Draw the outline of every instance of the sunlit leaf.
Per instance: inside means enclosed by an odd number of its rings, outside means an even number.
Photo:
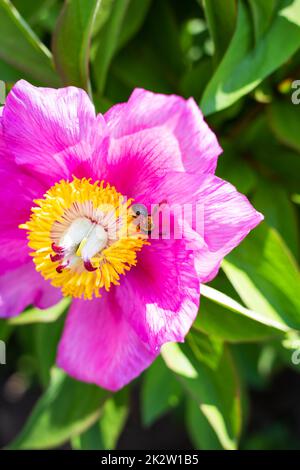
[[[247,309],[236,301],[225,294],[211,287],[206,285],[202,285],[201,289],[202,295],[206,297],[216,303],[228,309],[237,314],[240,314],[251,319],[271,327],[280,331],[288,331],[289,329],[285,323],[276,320],[257,311]],[[228,264],[227,262],[224,262],[225,266],[224,270],[226,272]]]
[[[201,409],[194,400],[187,400],[186,420],[186,424],[188,432],[193,443],[196,449],[211,450],[219,450],[223,448],[219,441],[216,434],[205,416],[202,412]]]
[[[174,372],[186,391],[190,399],[194,400],[204,415],[217,436],[223,448],[228,449],[236,449],[241,428],[241,415],[240,388],[233,361],[228,351],[224,350],[222,357],[216,370],[213,370],[197,359],[191,350],[187,345],[180,346],[177,344],[170,343],[163,346],[162,351],[163,358],[170,369]]]
[[[201,101],[202,111],[207,115],[225,108],[229,106],[256,87],[259,83],[292,56],[300,46],[300,0],[280,0],[280,8],[275,16],[273,21],[267,31],[253,48],[252,39],[252,20],[244,2],[238,1],[238,17],[236,30],[228,49],[214,75],[208,84]],[[281,46],[283,37],[288,37],[284,47]]]
[[[208,286],[203,285],[201,289],[202,293],[199,313],[193,327],[205,333],[230,342],[236,342],[259,341],[272,337],[281,336],[288,329],[285,324],[274,321],[260,313],[248,309],[235,300],[221,292],[214,289]]]
[[[115,448],[128,416],[128,394],[126,389],[123,390],[115,394],[105,402],[102,409],[100,419],[89,429],[87,431],[72,439],[73,448],[81,450],[101,450],[106,449],[111,450]]]
[[[299,271],[294,259],[278,233],[264,223],[247,237],[239,247],[229,254],[223,264],[223,269],[243,301],[252,311],[259,312],[272,323],[276,325],[285,324],[288,328],[300,328],[300,301],[299,292],[300,284]]]
[[[66,311],[70,304],[70,298],[65,298],[57,304],[47,309],[40,309],[32,307],[28,309],[23,313],[18,316],[12,318],[8,321],[12,325],[20,325],[32,323],[40,323],[38,322],[45,323],[52,322],[56,320]]]

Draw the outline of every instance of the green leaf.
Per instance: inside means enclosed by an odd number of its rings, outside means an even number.
[[[105,24],[108,20],[110,15],[112,6],[115,0],[101,0],[100,6],[94,22],[93,30],[92,35],[92,39],[96,38],[97,34],[99,33]],[[92,40],[91,49],[91,55],[93,56],[94,45]]]
[[[228,255],[222,266],[227,276],[243,301],[250,309],[263,315],[270,320],[270,325],[276,324],[298,329],[300,328],[300,300],[299,296],[300,282],[299,270],[290,252],[277,231],[263,223],[246,238],[241,245]]]
[[[53,31],[54,31],[56,26],[57,20],[61,12],[62,4],[61,0],[45,0],[43,8],[37,10],[29,19],[29,23],[42,38],[47,38],[47,34],[52,36]]]
[[[223,56],[231,40],[235,27],[237,11],[236,4],[236,0],[227,0],[225,3],[224,0],[204,0],[203,4],[206,17],[211,36],[213,40],[215,49],[214,54],[215,63],[219,63]]]
[[[12,332],[13,330],[13,326],[9,325],[7,321],[2,319],[0,321],[0,340],[3,341],[7,341],[7,340]]]
[[[291,199],[294,203],[299,205],[300,203],[300,194],[293,194]]]
[[[124,47],[124,46],[138,31],[141,27],[144,21],[149,9],[152,0],[143,0],[142,2],[139,0],[130,0],[124,19],[120,33],[118,41],[118,48]]]
[[[72,447],[79,450],[111,450],[115,449],[118,440],[126,422],[128,415],[128,396],[127,389],[124,389],[120,392],[114,394],[114,396],[107,400],[102,409],[100,420],[98,421],[84,433],[72,439]]]
[[[53,37],[53,50],[55,63],[58,71],[65,85],[74,85],[82,88],[90,92],[89,71],[90,45],[95,19],[102,0],[67,0],[63,8],[56,27]]]
[[[178,377],[182,376],[188,379],[195,379],[199,376],[197,371],[191,362],[183,352],[181,347],[176,343],[167,343],[162,347],[161,354],[168,368],[172,370]]]
[[[178,405],[182,395],[182,390],[180,384],[178,383],[165,365],[160,356],[155,361],[145,373],[145,376],[142,389],[142,421],[145,426],[149,426],[155,422],[160,417],[171,409]]]
[[[297,260],[299,249],[298,245],[299,233],[296,213],[286,190],[281,185],[264,179],[265,180],[261,180],[254,194],[253,203],[257,210],[264,214],[267,224],[277,230],[283,238]]]
[[[200,99],[207,84],[212,75],[213,71],[212,61],[211,58],[205,58],[199,62],[191,68],[186,70],[181,80],[180,85],[180,93],[187,98],[192,96],[198,101]]]
[[[170,80],[176,88],[178,79],[184,71],[186,65],[182,46],[179,39],[180,31],[179,23],[176,17],[176,14],[169,1],[154,0],[153,5],[149,13],[147,20],[147,33],[153,48],[161,63],[161,67],[168,73]]]
[[[9,324],[14,325],[21,325],[33,323],[47,323],[56,321],[62,314],[66,311],[70,304],[70,298],[65,298],[57,304],[47,309],[39,309],[34,307],[26,310],[21,314],[8,320]]]
[[[8,83],[13,84],[17,81],[23,78],[24,79],[32,80],[33,79],[29,76],[28,76],[19,70],[18,70],[7,63],[0,59],[0,79],[5,82]],[[1,99],[0,105],[4,104]]]
[[[117,55],[111,66],[111,74],[128,87],[129,94],[134,87],[142,87],[156,92],[167,93],[172,90],[166,76],[161,62],[155,51],[145,43],[141,44],[137,41],[134,41]],[[110,84],[107,85],[107,95],[110,91]],[[136,59],[137,55],[139,58],[138,62]]]
[[[299,133],[300,123],[300,117],[299,108],[291,102],[285,101],[274,101],[271,105],[267,107],[267,114],[270,126],[276,137],[284,144],[292,148],[298,152],[300,152],[300,137]]]
[[[96,51],[93,63],[93,70],[98,92],[102,95],[104,91],[108,72],[111,62],[116,52],[119,43],[122,26],[130,0],[115,0],[112,5],[109,17],[95,40],[96,47]]]
[[[276,369],[276,352],[274,347],[269,343],[262,343],[258,344],[252,343],[254,344],[240,344],[232,345],[232,351],[239,371],[239,375],[247,385],[257,389],[264,389],[268,385],[268,381]]]
[[[21,15],[26,21],[29,25],[36,25],[42,18],[47,17],[47,15],[56,4],[58,0],[36,0],[32,2],[21,0],[13,0],[14,5]]]
[[[135,51],[131,44],[124,50],[124,54],[116,56],[124,46],[136,33],[141,27],[150,6],[150,0],[115,0],[108,19],[103,26],[94,41],[96,50],[93,60],[93,74],[98,94],[103,95],[105,90],[105,96],[111,98],[106,89],[111,85],[111,76],[107,82],[107,76],[111,66],[113,73],[126,83],[130,82],[129,93],[134,86],[142,86],[164,92],[170,91],[165,85],[166,63],[176,63],[180,62],[177,51],[178,42],[178,35],[173,23],[172,12],[164,2],[155,4],[147,18],[147,23],[150,23],[151,32],[149,33],[150,43],[146,40],[135,42]],[[157,38],[157,28],[160,32]]]
[[[0,23],[1,37],[0,58],[9,65],[37,81],[45,85],[52,86],[59,86],[59,79],[54,70],[50,51],[45,47],[16,10],[9,0],[0,0]]]
[[[60,315],[57,320],[50,323],[38,323],[34,325],[34,329],[35,349],[40,379],[41,383],[44,387],[49,386],[51,369],[54,366],[57,353],[57,348],[63,329],[65,319],[65,315]]]
[[[211,450],[221,450],[222,447],[218,439],[216,434],[205,416],[202,412],[201,409],[194,400],[189,399],[187,400],[186,419],[186,424],[189,435],[196,449]]]
[[[219,364],[221,357],[223,353],[223,341],[219,338],[207,335],[202,332],[198,330],[192,329],[190,333],[187,337],[187,342],[197,360],[198,360],[214,370],[216,370]]]
[[[243,133],[242,137],[239,143],[242,153],[250,155],[254,165],[262,174],[268,176],[270,179],[280,181],[285,184],[289,192],[291,191],[298,192],[299,184],[300,164],[299,154],[292,150],[279,144],[279,142],[274,139],[274,135],[271,131],[267,123],[266,113],[260,113],[259,117],[253,120],[247,131]]]
[[[109,395],[107,391],[105,391],[94,385],[78,382],[65,375],[60,369],[53,369],[51,380],[49,387],[43,396],[39,399],[22,431],[15,441],[9,447],[13,449],[45,449],[55,447],[61,445],[73,437],[83,432],[87,429],[99,418],[103,404]]]
[[[175,373],[177,378],[181,382],[189,397],[194,400],[204,415],[217,436],[221,444],[224,449],[236,449],[241,428],[241,416],[240,387],[234,364],[228,350],[225,348],[217,369],[213,370],[209,367],[197,359],[191,350],[187,345],[180,346],[174,343],[168,343],[162,347],[162,356],[169,368]]]
[[[260,313],[252,311],[246,308],[238,302],[225,294],[205,285],[201,285],[201,295],[200,310],[193,327],[194,328],[214,337],[231,342],[260,341],[276,335],[282,335],[287,329],[286,325],[272,320]]]
[[[257,42],[263,35],[267,30],[270,25],[275,13],[278,6],[278,0],[248,0],[250,7],[252,15],[254,27],[255,38]]]
[[[201,101],[201,108],[206,115],[226,108],[251,91],[266,77],[279,67],[295,53],[300,45],[300,0],[280,0],[280,8],[267,31],[253,49],[252,44],[252,24],[250,16],[245,4],[240,1],[238,5],[238,17],[236,30],[229,47],[213,77],[207,86]],[[285,36],[289,39],[282,48],[282,40]]]
[[[248,194],[253,191],[257,183],[257,176],[254,170],[250,166],[246,160],[241,155],[237,154],[234,142],[222,141],[221,143],[224,153],[220,159],[219,158],[216,174],[223,179],[228,181],[236,187],[238,191],[244,194]]]
[[[257,451],[275,451],[275,452],[279,450],[285,451],[292,450],[298,450],[299,446],[297,437],[289,427],[288,425],[282,422],[273,422],[273,420],[271,425],[265,424],[262,431],[257,431],[246,436],[241,450],[252,451],[252,450]]]
[[[235,313],[240,314],[250,319],[254,320],[279,331],[285,332],[289,330],[285,323],[281,322],[269,317],[258,311],[250,310],[246,308],[238,302],[231,298],[225,294],[211,287],[206,285],[201,285],[201,294],[205,297]],[[227,267],[228,262],[224,262]],[[227,268],[224,268],[225,273]]]
[[[119,437],[122,431],[127,419],[129,410],[128,407],[129,406],[128,399],[128,390],[125,389],[120,392],[114,395],[114,397],[107,401],[104,406],[102,415],[99,422],[99,425],[102,437],[103,445],[103,449],[114,449],[117,443]]]

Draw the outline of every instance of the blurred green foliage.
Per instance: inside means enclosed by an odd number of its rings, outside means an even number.
[[[278,425],[247,435],[247,422],[249,418],[248,393],[250,389],[263,389],[276,371],[289,367],[299,372],[299,366],[292,364],[291,355],[300,345],[299,218],[300,186],[300,104],[293,104],[291,95],[297,91],[293,84],[300,76],[300,0],[125,0],[0,0],[0,79],[6,81],[9,89],[18,78],[25,78],[35,84],[55,87],[72,84],[87,89],[98,111],[103,112],[116,102],[126,100],[134,87],[143,87],[154,91],[194,97],[219,137],[224,149],[217,172],[249,197],[257,209],[264,213],[265,220],[224,262],[219,276],[208,286],[203,287],[200,313],[184,345],[167,345],[159,358],[139,380],[141,385],[140,402],[143,425],[149,426],[165,413],[183,409],[177,416],[186,428],[195,448],[210,449],[263,448],[288,448],[293,445],[289,430]],[[12,357],[14,371],[26,378],[26,384],[39,383],[44,391],[18,438],[10,444],[11,448],[50,448],[70,442],[75,449],[111,449],[116,446],[129,412],[131,386],[114,395],[93,386],[74,381],[54,367],[56,349],[68,304],[64,301],[48,311],[29,309],[21,316],[8,322],[0,321],[0,338],[11,343],[19,353]]]

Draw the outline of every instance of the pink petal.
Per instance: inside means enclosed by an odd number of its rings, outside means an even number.
[[[173,135],[167,129],[161,128],[139,131],[133,135],[125,136],[118,139],[111,138],[105,166],[104,162],[100,161],[99,174],[107,181],[116,186],[119,191],[127,196],[136,198],[141,194],[148,194],[152,192],[152,188],[155,181],[159,181],[168,171],[179,171],[183,170],[180,153],[177,142]]]
[[[0,144],[0,156],[1,160],[0,177],[0,218],[1,222],[0,241],[1,245],[0,258],[0,273],[3,273],[12,268],[16,268],[29,260],[29,252],[26,231],[19,228],[20,224],[24,223],[29,219],[31,208],[34,204],[34,199],[41,197],[46,189],[36,179],[25,173],[13,162],[7,160],[7,156],[4,149]],[[0,142],[2,142],[0,132]]]
[[[38,273],[39,279],[40,280],[36,280],[36,286],[40,285],[39,295],[32,301],[32,305],[40,309],[47,309],[55,305],[62,300],[62,295],[60,289],[54,287],[47,281]]]
[[[123,312],[127,305],[118,303],[113,291],[104,294],[102,298],[91,301],[74,300],[68,315],[63,335],[59,346],[57,362],[59,366],[76,379],[87,382],[96,384],[104,388],[114,391],[121,388],[141,373],[155,358],[157,354],[150,351],[148,345],[143,342],[127,322]]]
[[[200,275],[203,281],[207,282],[215,276],[224,257],[237,246],[238,246],[251,230],[255,228],[264,218],[262,214],[256,211],[245,196],[237,191],[235,187],[228,183],[214,176],[209,176],[202,184],[201,190],[197,195],[198,201],[204,200],[205,208],[204,231],[207,250],[202,255],[202,266],[200,258]]]
[[[175,95],[166,95],[153,93],[142,89],[136,89],[132,94],[127,103],[117,105],[111,108],[104,116],[112,136],[117,138],[123,136],[135,133],[143,129],[152,129],[156,127],[164,127],[171,131],[178,142],[184,167],[188,171],[200,173],[214,173],[216,166],[218,157],[222,150],[218,143],[216,136],[210,129],[204,120],[201,112],[195,101],[191,98],[187,100]]]
[[[15,269],[27,262],[32,261],[29,255],[28,242],[25,230],[17,229],[5,229],[3,228],[0,232],[0,241],[1,245],[0,258],[0,275],[10,270]]]
[[[139,259],[136,267],[126,274],[116,292],[117,297],[120,305],[125,305],[124,314],[129,322],[134,328],[143,341],[148,342],[153,351],[157,351],[163,343],[175,341],[182,343],[198,312],[200,295],[200,284],[194,264],[194,253],[188,250],[185,240],[152,240],[150,246],[145,246],[139,255]]]
[[[94,107],[88,96],[84,91],[74,87],[69,87],[60,89],[38,88],[31,85],[22,79],[13,88],[7,97],[2,118],[5,141],[8,153],[13,157],[18,164],[23,165],[31,171],[44,176],[48,182],[48,186],[57,180],[71,177],[75,166],[74,159],[79,163],[90,158],[90,149],[98,146],[103,137],[105,124],[101,115],[96,119]]]
[[[202,282],[207,282],[215,276],[224,257],[242,241],[252,229],[256,227],[263,219],[263,215],[256,211],[245,196],[239,193],[233,185],[213,175],[203,175],[199,177],[190,174],[170,173],[160,182],[160,186],[155,188],[154,192],[158,199],[165,199],[170,204],[188,204],[199,205],[203,210],[204,217],[199,246],[197,255],[197,269]],[[191,227],[196,230],[195,226]]]
[[[42,277],[39,273],[37,273],[31,260],[27,263],[14,270],[11,270],[1,276],[0,277],[0,317],[6,318],[18,315],[20,313],[29,305],[34,305],[40,308],[47,308],[57,303],[61,298],[60,290],[53,287],[46,281]]]

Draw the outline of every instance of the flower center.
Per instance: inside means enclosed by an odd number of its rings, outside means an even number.
[[[37,206],[33,207],[30,220],[19,227],[28,230],[29,247],[33,250],[31,254],[37,270],[56,287],[60,287],[64,296],[69,295],[80,298],[90,299],[94,296],[99,298],[101,288],[110,289],[111,284],[119,285],[120,276],[137,263],[137,252],[141,250],[142,246],[148,243],[144,234],[137,230],[132,211],[130,207],[132,200],[127,200],[112,186],[97,182],[92,184],[88,179],[75,179],[71,182],[63,180],[56,184],[47,191],[43,199],[35,200]]]

